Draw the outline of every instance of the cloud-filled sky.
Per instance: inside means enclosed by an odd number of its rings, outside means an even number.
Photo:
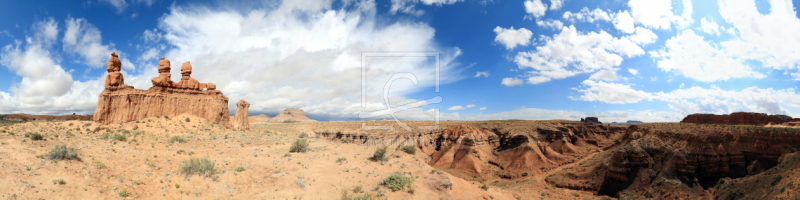
[[[596,115],[603,122],[635,120],[651,122],[675,122],[692,113],[727,113],[743,111],[800,116],[800,94],[797,87],[800,76],[800,21],[793,1],[774,0],[766,1],[619,0],[606,2],[582,0],[401,0],[381,1],[359,0],[232,1],[90,0],[77,3],[58,1],[48,2],[9,1],[0,6],[0,102],[0,113],[61,114],[93,114],[106,75],[105,63],[112,51],[120,55],[125,83],[140,89],[149,89],[160,57],[167,57],[175,67],[190,60],[194,68],[193,77],[201,82],[212,82],[230,99],[231,111],[236,110],[233,102],[244,99],[251,103],[250,114],[273,114],[290,107],[303,109],[313,118],[321,120],[366,120],[392,117],[362,118],[390,106],[401,120],[433,120],[435,115],[444,120],[541,119],[576,119]],[[173,67],[174,82],[181,77]]]

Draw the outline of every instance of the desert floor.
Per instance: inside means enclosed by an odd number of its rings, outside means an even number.
[[[548,185],[543,181],[545,177],[571,165],[562,166],[547,173],[511,181],[496,179],[486,182],[459,178],[428,165],[429,156],[418,151],[413,155],[390,147],[388,162],[377,162],[369,159],[378,147],[332,141],[315,135],[307,123],[273,123],[251,124],[251,130],[231,130],[196,117],[182,115],[180,116],[151,118],[119,125],[101,128],[98,124],[87,121],[43,122],[27,122],[0,126],[0,195],[2,199],[264,199],[342,199],[345,191],[349,197],[370,196],[379,199],[599,199],[608,197],[595,196],[590,192],[558,188]],[[205,158],[213,162],[214,173],[188,175],[182,172],[182,165],[192,158]],[[393,191],[380,183],[395,172],[413,180],[411,187]],[[75,149],[80,160],[50,160],[47,155],[58,144]],[[289,153],[290,145],[301,137],[310,142],[308,152]],[[42,134],[44,140],[31,140],[34,133]]]

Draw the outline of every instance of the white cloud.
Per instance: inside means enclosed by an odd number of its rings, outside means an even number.
[[[532,15],[533,17],[538,18],[543,17],[547,9],[547,5],[545,4],[540,0],[526,0],[523,4],[527,13]]]
[[[148,6],[148,7],[153,5],[153,3],[157,0],[133,0],[133,2],[138,3],[142,3]]]
[[[644,50],[635,43],[626,37],[616,38],[604,31],[583,33],[577,31],[575,27],[571,26],[562,28],[561,32],[551,37],[545,36],[542,37],[543,45],[536,47],[535,51],[520,52],[516,55],[514,60],[521,69],[532,69],[528,72],[531,76],[538,77],[536,81],[548,81],[552,79],[561,79],[583,73],[590,73],[605,69],[610,69],[620,65],[624,58],[628,58],[644,54]]]
[[[472,108],[476,106],[477,105],[471,104],[470,104],[465,107],[467,108]]]
[[[554,30],[559,30],[564,26],[563,22],[562,22],[558,20],[549,19],[546,19],[542,20],[537,20],[536,22],[538,26],[544,28]]]
[[[489,73],[488,72],[484,72],[478,71],[474,77],[488,77],[489,75]]]
[[[597,72],[593,74],[588,78],[591,80],[599,80],[614,81],[618,79],[620,79],[619,78],[615,70],[611,69],[613,70],[602,70]]]
[[[145,30],[143,33],[143,38],[145,42],[158,42],[162,39],[163,35],[158,30],[154,28],[153,30]]]
[[[487,114],[471,114],[455,115],[444,113],[442,115],[442,120],[492,120],[511,119],[534,120],[546,120],[559,119],[572,120],[576,121],[582,118],[591,116],[598,117],[601,122],[605,123],[609,123],[614,121],[619,122],[623,122],[629,120],[638,120],[646,122],[676,122],[681,120],[686,116],[673,112],[653,111],[647,110],[643,111],[621,110],[617,110],[602,112],[583,112],[568,110],[552,110],[537,108],[527,108],[521,107],[513,110]]]
[[[562,16],[565,20],[568,20],[573,22],[577,21],[593,23],[596,21],[609,21],[613,18],[608,13],[598,8],[591,10],[587,7],[583,7],[578,13],[573,13],[569,11],[564,12]]]
[[[416,9],[415,6],[419,3],[430,6],[431,5],[438,5],[436,6],[449,5],[454,4],[464,0],[391,0],[392,4],[390,10],[390,14],[396,14],[398,11],[404,13],[417,16],[424,14],[423,10]]]
[[[566,0],[550,0],[551,4],[549,8],[551,10],[557,10],[561,8]]]
[[[745,65],[740,61],[729,56],[726,52],[717,49],[713,47],[705,41],[702,36],[698,36],[691,30],[686,30],[666,41],[665,48],[656,52],[650,52],[651,56],[657,59],[657,66],[664,71],[671,72],[699,81],[708,82],[727,80],[733,78],[743,78],[747,77],[756,78],[765,78],[763,74],[753,71],[750,67]]]
[[[706,33],[711,34],[719,35],[722,28],[717,23],[706,19],[707,18],[702,18],[700,27],[702,31]]]
[[[628,67],[628,72],[632,74],[632,75],[636,75],[638,74],[638,70],[637,69],[629,68]]]
[[[682,0],[683,8],[681,15],[677,15],[672,11],[673,9],[671,0],[629,0],[628,5],[631,9],[631,15],[637,24],[638,23],[648,28],[665,29],[669,29],[673,23],[678,27],[685,27],[692,23],[691,13],[693,9],[690,0]]]
[[[117,13],[121,13],[127,8],[128,4],[125,0],[101,0],[99,1],[107,3],[114,7],[117,11]]]
[[[669,102],[670,108],[682,114],[703,113],[712,113],[721,114],[744,111],[751,112],[757,112],[773,114],[787,114],[797,116],[798,113],[793,113],[780,105],[788,105],[794,103],[800,96],[794,88],[780,89],[778,90],[770,88],[764,89],[754,86],[737,91],[723,90],[717,87],[705,88],[695,86],[689,88],[676,90],[669,92],[659,92],[653,94],[653,99]],[[689,101],[694,99],[694,102]]]
[[[685,87],[685,84],[683,83],[682,82],[679,86],[679,88],[681,88]]]
[[[760,14],[757,9],[754,1],[744,1],[742,2],[718,2],[720,14],[725,21],[733,25],[727,32],[738,32],[739,38],[720,43],[731,56],[743,59],[752,59],[760,62],[765,67],[784,70],[793,69],[800,69],[800,38],[797,37],[796,33],[800,32],[800,19],[797,18],[795,8],[792,1],[769,1],[771,13],[764,15]]]
[[[528,82],[531,84],[537,84],[547,82],[551,80],[553,80],[552,79],[548,77],[538,76],[528,77]]]
[[[625,37],[629,39],[633,42],[637,44],[644,45],[652,43],[657,39],[657,35],[655,33],[648,29],[640,27],[636,27],[635,30],[635,34],[630,35],[626,36]]]
[[[116,51],[111,46],[102,44],[102,38],[100,30],[82,18],[77,19],[71,18],[66,19],[66,28],[62,42],[63,42],[62,49],[66,52],[79,55],[83,58],[83,63],[93,68],[105,67],[106,62],[112,51]],[[133,67],[129,66],[123,65],[123,67]],[[122,56],[121,52],[116,52]]]
[[[478,109],[480,110],[487,110],[487,107],[482,107],[480,108]]]
[[[137,59],[140,61],[145,61],[157,58],[160,57],[157,55],[161,53],[160,52],[158,49],[154,48],[149,48],[148,50],[141,54],[139,58]]]
[[[621,11],[616,14],[613,21],[613,24],[615,28],[625,33],[632,33],[635,31],[634,28],[634,20],[633,18],[627,10],[623,11]]]
[[[522,80],[521,80],[517,78],[503,78],[501,84],[506,86],[509,87],[515,86],[519,85],[523,83]]]
[[[585,80],[580,84],[584,85],[583,89],[577,88],[572,88],[584,94],[578,97],[570,97],[571,99],[589,101],[598,101],[606,103],[617,104],[634,103],[651,96],[646,92],[633,89],[628,85],[617,83],[610,83],[603,81]]]
[[[465,107],[461,106],[453,106],[447,109],[448,110],[461,110],[466,109]]]
[[[58,36],[59,30],[58,24],[53,18],[49,18],[42,21],[35,22],[31,29],[34,34],[33,43],[39,44],[45,47],[49,47],[54,44]]]
[[[515,30],[513,26],[507,29],[498,26],[493,30],[497,35],[494,41],[504,45],[506,49],[511,50],[518,46],[527,46],[530,42],[531,38],[534,34],[529,30],[524,28],[516,29]]]

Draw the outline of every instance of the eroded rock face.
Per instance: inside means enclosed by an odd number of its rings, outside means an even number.
[[[113,84],[122,83],[109,73],[106,82],[106,90],[100,93],[97,106],[93,117],[94,121],[105,125],[115,123],[122,123],[134,121],[156,116],[176,116],[182,114],[189,114],[204,118],[221,125],[229,125],[228,98],[220,91],[216,90],[214,85],[210,83],[206,84],[207,90],[190,81],[177,84],[170,80],[171,65],[168,59],[160,58],[158,70],[160,76],[152,79],[153,86],[148,90],[135,89],[129,86]],[[120,65],[115,53],[109,60],[109,71],[118,70]],[[191,65],[187,63],[186,71],[182,71],[187,78],[191,73]]]
[[[746,127],[728,126],[710,127],[686,124],[662,124],[658,125],[642,125],[632,126],[623,138],[623,145],[613,153],[605,169],[605,178],[598,193],[615,196],[622,190],[644,191],[660,180],[675,180],[670,187],[675,187],[694,195],[702,194],[704,188],[714,187],[721,178],[737,178],[760,173],[777,165],[781,155],[793,152],[800,147],[800,132],[789,129],[775,129],[756,127]]]
[[[766,125],[770,123],[775,124],[797,120],[785,115],[769,115],[762,113],[736,112],[729,115],[701,114],[693,114],[689,115],[682,120],[681,123],[713,124],[724,125]]]
[[[248,111],[250,104],[243,100],[241,100],[235,104],[238,106],[234,117],[232,123],[233,128],[236,129],[241,129],[250,130],[249,123],[249,111]]]
[[[291,122],[312,121],[316,121],[307,117],[304,111],[300,109],[294,108],[289,108],[282,111],[276,116],[268,120],[271,121],[276,121]]]

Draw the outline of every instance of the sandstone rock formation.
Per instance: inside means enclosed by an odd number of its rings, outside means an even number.
[[[121,69],[121,62],[118,57],[118,55],[114,52],[112,52],[110,57],[107,63],[107,70],[108,74],[106,78],[105,84],[105,88],[108,90],[129,89],[134,88],[131,86],[125,85],[123,76],[120,71]]]
[[[249,121],[249,111],[248,111],[250,104],[243,100],[241,100],[236,103],[237,107],[237,109],[234,117],[232,123],[233,128],[236,129],[241,129],[250,130]]]
[[[779,124],[784,122],[788,122],[798,120],[785,115],[768,115],[763,113],[741,112],[735,112],[728,115],[702,114],[692,114],[685,117],[680,123],[714,124],[721,125],[766,125],[770,123],[775,124]]]
[[[581,122],[586,122],[596,124],[602,124],[598,119],[597,117],[589,117],[585,118],[581,118]]]
[[[276,116],[271,119],[269,119],[269,121],[290,122],[314,121],[316,121],[307,117],[304,111],[300,109],[294,108],[289,108],[282,111]]]
[[[152,79],[153,86],[148,90],[135,89],[131,87],[117,87],[108,88],[100,93],[93,120],[104,125],[115,123],[124,123],[156,116],[176,116],[182,114],[189,114],[204,118],[221,125],[229,125],[228,99],[211,83],[206,84],[207,91],[198,84],[193,84],[188,77],[191,73],[191,66],[186,63],[185,75],[187,82],[180,81],[177,85],[170,80],[170,61],[161,57],[158,69],[160,76]],[[112,64],[118,60],[113,53],[109,63],[116,68],[117,64]],[[113,77],[109,75],[107,82],[115,83]],[[178,84],[183,87],[176,87]]]
[[[74,115],[76,114],[68,115],[55,116],[49,115],[39,115],[19,114],[11,114],[2,118],[3,120],[14,121],[57,121],[80,120],[84,120],[88,121],[92,120],[93,115]]]

